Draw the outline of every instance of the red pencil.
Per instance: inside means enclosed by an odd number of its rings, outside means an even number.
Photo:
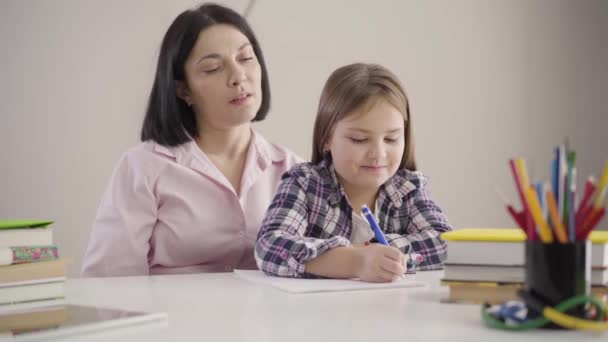
[[[526,228],[525,215],[523,211],[521,212],[517,212],[511,205],[507,205],[507,209],[509,212],[511,216],[519,227],[524,231],[524,234],[526,232]]]
[[[579,240],[586,240],[591,232],[597,225],[601,220],[605,214],[606,209],[602,207],[598,210],[592,210],[592,213],[584,226],[582,226],[576,237],[578,241]]]
[[[530,212],[527,206],[527,201],[522,188],[521,178],[517,169],[516,163],[514,159],[510,159],[509,162],[510,167],[516,186],[517,191],[519,196],[522,203],[522,212],[524,219],[524,223],[521,227],[527,235],[529,240],[533,240],[534,241],[538,240],[538,234],[536,233],[532,217]]]
[[[588,205],[591,198],[596,188],[594,176],[590,176],[587,180],[585,186],[583,197],[578,207],[575,217],[576,227],[578,228],[582,226],[590,208]]]

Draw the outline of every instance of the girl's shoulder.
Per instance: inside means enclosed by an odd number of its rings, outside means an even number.
[[[398,170],[392,179],[393,182],[395,182],[397,186],[402,186],[409,183],[417,188],[421,188],[425,187],[428,182],[428,177],[424,175],[421,171],[413,171],[405,169],[400,169],[402,170]]]
[[[408,206],[402,206],[403,203],[409,199],[422,195],[422,196],[426,196],[426,190],[424,189],[427,183],[427,177],[421,172],[402,169],[397,171],[382,187],[383,199],[381,202],[386,201],[384,200],[391,202],[394,207],[403,208],[403,210],[407,210]]]
[[[301,179],[306,179],[319,180],[323,179],[324,175],[324,169],[317,164],[314,164],[310,162],[304,162],[295,165],[286,172],[285,177],[293,177]]]
[[[409,196],[425,191],[428,179],[422,172],[403,169],[396,171],[396,174],[385,183],[384,187],[389,194],[393,201],[400,202]]]
[[[283,177],[285,179],[292,178],[304,188],[306,189],[310,187],[326,187],[331,186],[332,182],[331,171],[322,163],[314,164],[310,162],[304,162],[295,165],[286,172]]]

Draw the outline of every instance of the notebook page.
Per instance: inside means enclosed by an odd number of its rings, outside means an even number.
[[[251,282],[268,285],[289,293],[297,294],[302,293],[330,292],[385,289],[396,288],[425,287],[427,283],[408,280],[407,274],[404,279],[400,279],[394,282],[386,283],[372,283],[356,280],[322,279],[303,279],[268,276],[261,271],[255,270],[233,270],[238,276]]]

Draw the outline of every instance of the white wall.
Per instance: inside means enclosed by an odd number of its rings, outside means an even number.
[[[579,153],[579,175],[597,174],[608,156],[605,133],[608,123],[605,101],[608,87],[608,3],[604,1],[501,0],[421,1],[304,1],[258,0],[249,19],[261,42],[269,68],[273,99],[270,117],[256,127],[271,140],[281,143],[307,158],[311,152],[312,124],[321,88],[332,69],[355,60],[385,64],[400,76],[411,98],[419,167],[430,176],[432,192],[455,226],[512,226],[493,188],[497,185],[512,201],[516,199],[507,165],[507,158],[520,155],[530,159],[534,178],[548,178],[548,163],[552,147],[568,134]],[[136,145],[161,38],[173,18],[185,8],[194,7],[199,1],[129,0],[54,1],[0,0],[0,90],[0,143],[5,146],[0,155],[0,218],[50,218],[56,220],[56,240],[64,256],[71,258],[70,275],[76,277],[97,206],[116,160],[129,146]],[[219,1],[242,12],[247,1]]]

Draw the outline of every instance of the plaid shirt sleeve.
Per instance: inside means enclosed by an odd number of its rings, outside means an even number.
[[[441,209],[432,201],[424,187],[420,187],[407,196],[403,209],[407,210],[407,215],[409,218],[409,222],[405,228],[407,234],[387,234],[386,238],[389,244],[400,249],[403,253],[408,254],[413,252],[421,254],[424,259],[416,268],[420,270],[431,270],[442,269],[442,264],[447,256],[447,249],[446,242],[440,238],[440,233],[453,230],[449,224]]]
[[[305,236],[309,223],[309,209],[306,192],[309,181],[305,178],[288,172],[284,177],[266,214],[256,240],[255,249],[255,257],[257,265],[265,274],[277,276],[292,277],[315,277],[305,272],[305,262],[315,258],[330,249],[342,246],[350,246],[349,240],[340,236],[335,236],[328,239],[322,239]]]

